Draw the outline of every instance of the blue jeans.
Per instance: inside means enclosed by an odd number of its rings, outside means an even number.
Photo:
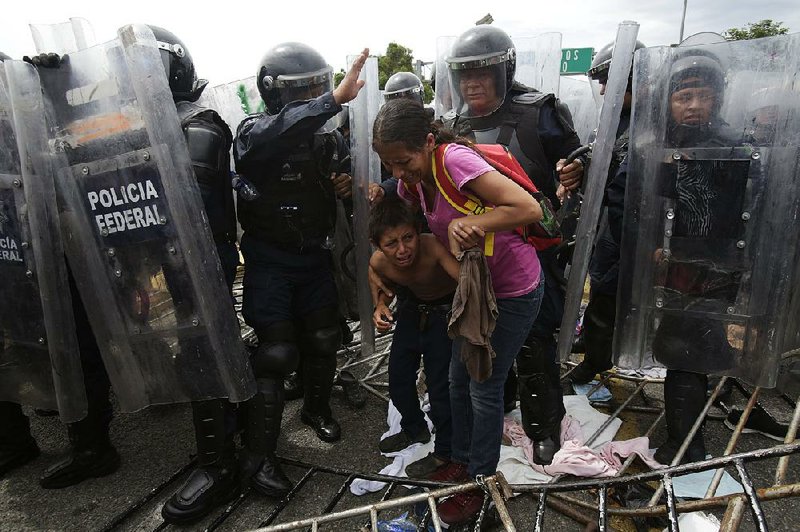
[[[447,333],[447,310],[443,304],[421,309],[418,301],[406,299],[399,302],[396,314],[396,324],[389,359],[389,393],[393,403],[402,417],[401,427],[411,437],[416,437],[428,430],[420,405],[416,384],[416,378],[421,356],[424,356],[426,382],[430,405],[430,416],[436,432],[434,453],[444,459],[449,459],[451,454],[451,434],[452,430],[448,372],[452,349],[452,342]],[[427,314],[425,322],[421,322],[423,311]]]
[[[494,474],[499,460],[504,414],[503,402],[505,380],[517,354],[520,350],[538,313],[546,284],[541,280],[537,288],[522,296],[497,300],[499,313],[491,340],[491,344],[495,352],[491,377],[482,383],[475,382],[470,378],[465,365],[460,358],[461,340],[454,341],[450,367],[450,395],[453,431],[451,459],[456,462],[467,464],[470,476]]]

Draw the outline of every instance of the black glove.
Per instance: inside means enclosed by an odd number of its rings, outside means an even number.
[[[61,56],[55,53],[42,53],[32,57],[28,56],[23,56],[23,61],[27,62],[38,68],[58,68],[62,62],[66,60],[67,56]]]

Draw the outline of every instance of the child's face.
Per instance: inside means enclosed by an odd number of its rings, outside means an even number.
[[[380,239],[378,245],[380,249],[391,263],[398,268],[407,268],[412,266],[416,260],[419,243],[419,235],[415,227],[406,224],[391,228],[385,231]]]

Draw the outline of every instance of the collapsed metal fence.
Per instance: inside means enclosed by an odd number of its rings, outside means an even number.
[[[283,464],[303,470],[302,476],[290,493],[274,505],[258,524],[257,530],[270,531],[308,529],[315,531],[321,527],[363,517],[360,530],[378,531],[380,522],[402,510],[415,512],[417,530],[441,530],[436,503],[453,494],[482,489],[484,500],[481,510],[474,522],[449,530],[517,530],[520,525],[541,532],[548,509],[584,526],[593,523],[599,531],[616,530],[620,522],[661,518],[670,531],[679,531],[678,516],[684,513],[724,508],[720,530],[727,532],[739,529],[749,511],[754,529],[768,531],[770,518],[763,503],[800,495],[800,483],[787,483],[790,456],[800,452],[800,442],[795,442],[800,418],[800,406],[797,400],[783,395],[782,400],[794,410],[783,444],[742,452],[735,452],[751,412],[759,405],[760,387],[750,390],[736,380],[731,383],[748,402],[720,457],[679,466],[681,459],[696,433],[707,419],[720,419],[710,411],[729,379],[723,377],[712,392],[670,466],[662,469],[629,473],[637,455],[628,456],[615,477],[599,479],[579,479],[555,476],[550,482],[531,484],[509,484],[501,473],[458,486],[324,466],[282,457]],[[590,399],[601,386],[614,387],[616,403],[611,405],[592,403],[596,407],[610,410],[608,419],[588,438],[586,445],[591,446],[607,427],[624,412],[656,417],[641,435],[650,437],[665,417],[663,406],[653,406],[644,391],[664,385],[662,380],[607,372],[587,394]],[[358,386],[388,402],[385,379],[391,334],[378,336],[373,356],[361,358],[359,352],[358,323],[350,323],[356,338],[341,350],[338,371],[356,373]],[[302,500],[306,492],[321,475],[340,479],[338,487],[329,494],[324,508],[318,515],[280,523],[282,514],[293,501]],[[115,530],[127,523],[131,516],[187,474],[195,464],[191,461],[114,518],[103,530]],[[716,469],[704,498],[680,501],[673,489],[673,479],[682,475]],[[340,503],[356,478],[387,483],[379,501],[348,508]],[[205,530],[216,530],[225,524],[253,493],[246,487],[235,500],[221,510],[207,526]],[[756,488],[748,468],[769,459],[778,459],[771,485]],[[641,488],[652,494],[647,502],[639,507],[627,507],[617,502],[616,492],[631,487]],[[736,473],[743,489],[740,493],[716,496],[725,467]],[[411,495],[395,496],[400,486],[411,488]],[[567,364],[561,379],[565,381],[575,365]],[[153,530],[165,530],[169,525],[161,522]],[[241,305],[241,290],[237,290],[237,302]]]

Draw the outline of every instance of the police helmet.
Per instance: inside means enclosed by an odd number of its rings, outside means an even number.
[[[718,57],[711,53],[701,49],[693,49],[677,55],[671,65],[669,79],[669,95],[688,87],[703,86],[711,87],[717,94],[717,107],[721,104],[725,86],[725,73]]]
[[[424,105],[423,95],[424,93],[424,87],[419,77],[410,72],[397,72],[390,77],[387,81],[384,88],[384,97],[386,101],[397,98],[407,98],[416,101],[421,105]]]
[[[613,54],[615,42],[612,41],[599,50],[595,55],[592,61],[591,66],[587,73],[590,79],[604,83],[607,81],[609,71]],[[643,43],[637,40],[635,46],[634,51],[646,47]]]
[[[191,55],[181,40],[170,31],[156,26],[148,25],[155,37],[160,53],[165,72],[167,76],[171,92],[175,101],[195,101],[199,98],[207,84],[208,80],[198,79]]]
[[[311,99],[333,89],[333,71],[331,67],[319,53],[309,46],[298,42],[286,42],[271,48],[261,59],[256,76],[257,87],[269,114],[276,114],[287,104],[293,101]]]
[[[516,48],[509,35],[499,28],[487,25],[478,25],[461,34],[454,42],[449,56],[445,60],[448,66],[452,87],[459,88],[462,78],[472,75],[476,69],[488,69],[493,77],[495,90],[502,103],[506,93],[512,88],[516,67]],[[472,114],[463,100],[464,95],[460,94],[460,90],[456,90],[454,95],[454,104],[459,113],[466,114]]]

